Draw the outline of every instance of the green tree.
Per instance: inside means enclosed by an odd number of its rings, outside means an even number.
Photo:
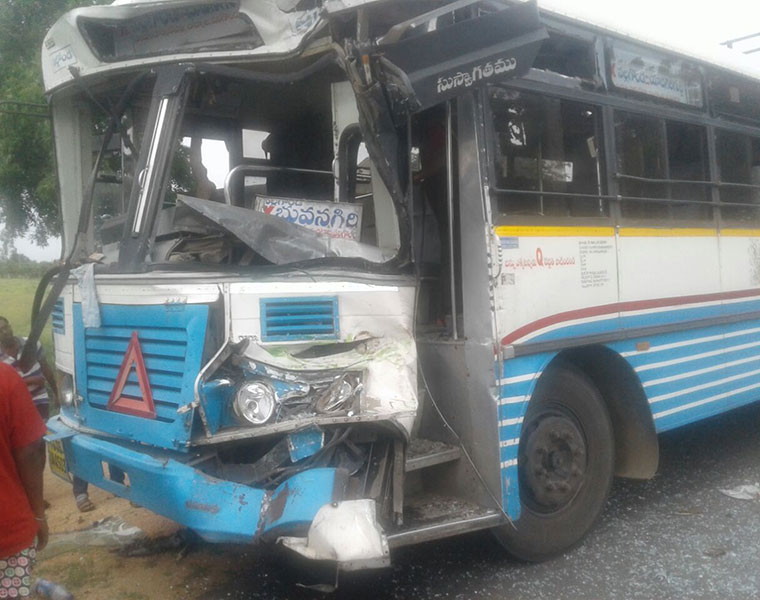
[[[4,222],[7,234],[18,235],[34,230],[40,242],[60,232],[51,131],[48,119],[0,112],[0,221]],[[44,103],[40,58],[42,41],[46,32],[63,13],[73,7],[96,3],[88,0],[0,0],[0,102]]]

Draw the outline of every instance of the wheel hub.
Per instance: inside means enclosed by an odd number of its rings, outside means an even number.
[[[582,433],[571,418],[554,414],[538,415],[529,426],[520,451],[521,481],[534,508],[542,512],[556,511],[570,502],[578,492],[583,483],[586,470],[586,444]]]

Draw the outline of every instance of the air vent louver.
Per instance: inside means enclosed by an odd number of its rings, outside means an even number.
[[[326,339],[337,339],[339,332],[338,301],[336,297],[310,297],[306,298],[266,298],[260,300],[262,340],[266,342],[287,341],[304,341]]]

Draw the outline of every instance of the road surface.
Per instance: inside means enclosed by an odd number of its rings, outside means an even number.
[[[393,556],[393,566],[387,570],[342,578],[338,591],[330,597],[294,585],[307,577],[275,557],[256,551],[220,550],[228,554],[230,572],[238,574],[221,587],[205,590],[197,598],[227,600],[291,598],[380,599],[454,599],[497,598],[520,600],[593,598],[600,599],[760,598],[760,501],[738,500],[720,493],[719,489],[760,482],[760,407],[748,407],[693,427],[661,435],[660,469],[653,481],[616,481],[609,504],[596,528],[579,548],[552,561],[540,565],[522,564],[508,559],[487,531],[399,550]]]

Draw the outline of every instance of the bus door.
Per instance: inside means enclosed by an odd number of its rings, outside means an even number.
[[[475,91],[485,84],[521,76],[529,70],[546,34],[541,24],[535,2],[495,7],[494,3],[461,0],[395,24],[373,45],[353,39],[356,63],[365,68],[356,70],[352,81],[356,96],[365,142],[391,163],[408,150],[409,173],[397,173],[398,188],[411,190],[404,200],[410,221],[411,252],[419,282],[416,321],[420,374],[420,413],[416,432],[422,437],[465,446],[473,461],[459,461],[445,484],[450,493],[482,505],[500,504],[499,462],[491,272],[489,258],[493,248],[485,179],[482,99]],[[373,13],[368,9],[363,29],[360,15],[356,31],[372,31]],[[473,485],[473,466],[487,486]]]

